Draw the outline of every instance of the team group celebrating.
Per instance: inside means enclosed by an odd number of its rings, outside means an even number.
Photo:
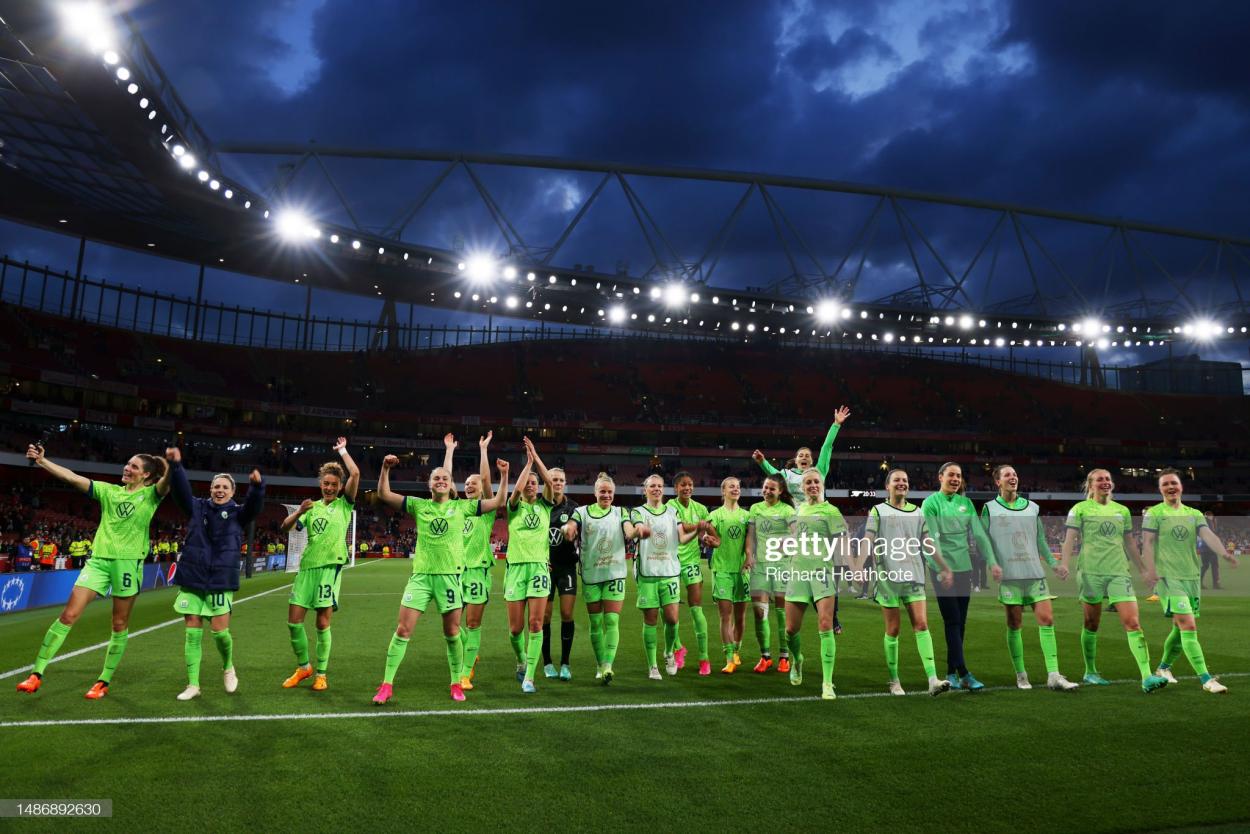
[[[701,548],[711,548],[712,595],[718,611],[725,675],[740,669],[747,607],[753,612],[759,674],[773,670],[773,622],[780,645],[775,668],[800,687],[805,663],[800,631],[808,607],[814,607],[818,623],[822,699],[834,699],[839,583],[860,583],[882,609],[889,693],[905,695],[899,676],[901,613],[907,614],[930,694],[985,688],[968,669],[963,650],[973,572],[970,538],[990,568],[1005,612],[1007,644],[1019,689],[1029,689],[1022,637],[1023,608],[1032,607],[1050,690],[1077,690],[1060,672],[1048,567],[1062,581],[1074,572],[1085,616],[1080,641],[1086,686],[1105,686],[1096,661],[1103,602],[1111,603],[1123,626],[1146,693],[1177,681],[1171,667],[1183,653],[1208,693],[1228,691],[1207,669],[1195,627],[1200,607],[1198,541],[1236,565],[1200,511],[1182,504],[1183,485],[1177,470],[1164,469],[1157,480],[1162,501],[1144,511],[1139,550],[1129,510],[1114,500],[1112,475],[1103,468],[1087,473],[1086,499],[1071,507],[1058,559],[1047,543],[1039,506],[1019,494],[1020,476],[1010,464],[993,469],[999,494],[978,511],[966,496],[961,466],[946,462],[938,472],[939,489],[917,507],[908,501],[909,473],[893,468],[885,477],[886,500],[871,508],[860,537],[852,538],[846,519],[824,496],[834,440],[850,411],[840,407],[815,460],[809,448],[799,448],[790,467],[777,471],[758,450],[752,456],[764,471],[760,500],[744,508],[739,478],[723,479],[720,506],[710,511],[695,499],[692,476],[678,472],[667,502],[663,477],[651,474],[642,484],[644,503],[631,509],[617,505],[614,479],[600,472],[591,504],[579,506],[567,496],[565,472],[545,466],[529,437],[524,439],[526,459],[509,494],[511,470],[506,459],[489,466],[490,433],[478,440],[480,467],[457,490],[452,467],[455,438],[445,437],[446,459],[428,475],[429,498],[399,495],[390,488],[390,472],[400,461],[392,454],[383,459],[376,496],[379,503],[413,517],[416,529],[412,574],[403,590],[374,704],[389,702],[417,620],[432,607],[441,616],[452,700],[464,702],[473,682],[492,583],[491,531],[497,511],[507,516],[508,535],[503,590],[520,691],[534,694],[540,663],[545,677],[569,680],[578,577],[587,610],[598,682],[613,683],[631,554],[647,676],[656,681],[679,673],[689,653],[679,634],[683,595],[693,624],[699,676],[711,675]],[[28,460],[98,501],[102,515],[88,559],[63,610],[42,639],[31,674],[16,689],[30,694],[42,687],[44,672],[89,602],[101,595],[112,595],[112,628],[102,672],[85,697],[104,698],[126,647],[130,615],[140,587],[151,519],[169,492],[189,523],[175,579],[180,588],[173,608],[185,618],[186,687],[178,700],[198,698],[205,621],[222,661],[224,689],[237,690],[230,622],[233,594],[239,587],[239,546],[264,505],[264,481],[255,469],[241,504],[231,475],[214,475],[207,498],[195,498],[177,447],[160,456],[137,454],[124,465],[120,485],[91,480],[47,459],[41,446],[29,447]],[[282,521],[282,531],[301,529],[308,537],[290,593],[287,623],[296,669],[281,685],[289,689],[312,677],[312,690],[327,690],[333,614],[337,610],[360,474],[342,437],[332,446],[340,459],[319,468],[320,499],[306,499]],[[1130,560],[1155,592],[1172,627],[1153,671],[1129,569]],[[939,677],[927,618],[926,583],[936,591],[947,649],[947,675]],[[546,638],[557,598],[561,625],[561,662],[557,671]],[[311,647],[304,620],[315,611],[315,647]]]

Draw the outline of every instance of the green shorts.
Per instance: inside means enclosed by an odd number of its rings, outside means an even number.
[[[1099,574],[1087,574],[1078,571],[1078,581],[1081,602],[1089,604],[1101,604],[1104,599],[1111,603],[1128,602],[1136,602],[1136,596],[1131,580],[1128,576]]]
[[[681,582],[686,586],[698,584],[702,584],[703,580],[702,566],[700,562],[695,562],[688,564],[681,565]]]
[[[92,557],[87,560],[74,584],[75,587],[85,587],[103,596],[110,594],[117,598],[125,598],[139,594],[142,582],[142,560],[118,559],[111,559],[100,557]]]
[[[1026,606],[1032,606],[1039,602],[1055,599],[1055,595],[1050,593],[1045,578],[1034,580],[1027,579],[1021,580],[1004,580],[1000,582],[998,598],[999,602],[1005,605]]]
[[[836,595],[836,577],[832,564],[805,569],[791,567],[784,598],[787,603],[812,603]]]
[[[898,608],[900,605],[926,601],[925,584],[922,582],[895,582],[883,579],[878,579],[874,591],[874,599],[880,607],[891,608]]]
[[[415,573],[409,579],[401,600],[401,606],[421,612],[425,611],[431,601],[436,602],[438,613],[443,614],[459,609],[464,605],[461,590],[461,576],[457,574],[437,574]]]
[[[468,605],[485,605],[489,600],[491,585],[490,568],[466,568],[461,576],[461,585],[463,596],[463,604]]]
[[[510,602],[521,601],[530,598],[547,598],[550,592],[550,573],[547,563],[532,562],[528,563],[507,564],[504,582],[505,600]]]
[[[789,566],[788,562],[757,562],[750,572],[749,581],[749,589],[751,594],[766,594],[771,597],[784,594],[786,584],[785,579]]]
[[[582,587],[584,600],[588,604],[609,601],[623,602],[625,595],[625,579],[610,580],[600,583],[583,583]]]
[[[340,594],[342,565],[327,565],[325,566],[299,570],[293,583],[288,603],[307,609],[338,608],[338,598]]]
[[[737,604],[749,601],[748,578],[745,572],[741,571],[724,572],[720,571],[713,571],[713,600],[727,600]]]
[[[637,577],[637,609],[652,609],[680,603],[680,580],[678,576],[661,578],[653,577]]]
[[[204,617],[215,617],[231,613],[234,591],[205,591],[190,589],[182,589],[174,602],[174,610],[181,615],[190,615]]]
[[[1156,586],[1155,592],[1159,597],[1160,602],[1166,617],[1171,617],[1175,614],[1189,614],[1195,617],[1200,616],[1200,580],[1173,579],[1160,577]]]

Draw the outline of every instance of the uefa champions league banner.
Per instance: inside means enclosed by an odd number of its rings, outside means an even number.
[[[80,574],[80,570],[57,570],[0,574],[0,615],[27,609],[62,605],[67,601]],[[150,563],[143,566],[142,590],[153,590],[171,585],[177,565],[170,563]]]

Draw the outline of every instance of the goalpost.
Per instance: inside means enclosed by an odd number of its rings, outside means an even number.
[[[288,532],[286,563],[285,571],[289,573],[298,571],[302,554],[307,542],[307,532],[302,524],[298,524]],[[351,516],[351,522],[346,533],[346,541],[349,557],[347,564],[354,567],[356,556],[356,535],[357,513],[353,510]],[[289,515],[298,509],[299,505],[283,504]]]

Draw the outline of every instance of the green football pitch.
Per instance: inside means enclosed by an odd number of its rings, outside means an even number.
[[[181,629],[170,589],[145,593],[136,605],[128,648],[108,697],[95,703],[82,698],[102,665],[109,616],[106,601],[90,605],[33,697],[14,692],[56,610],[29,611],[0,618],[0,702],[1,798],[113,800],[113,820],[23,822],[20,830],[94,829],[307,831],[410,828],[448,830],[616,829],[1034,831],[1245,830],[1250,818],[1243,782],[1250,763],[1250,650],[1246,591],[1207,592],[1200,632],[1208,664],[1231,687],[1228,696],[1211,696],[1190,676],[1154,695],[1141,694],[1122,628],[1112,613],[1103,620],[1099,670],[1116,685],[1068,694],[1046,691],[1036,628],[1026,615],[1024,635],[1033,691],[1017,691],[1006,648],[1002,610],[988,591],[973,596],[966,648],[971,667],[990,690],[929,697],[909,629],[903,625],[900,670],[909,698],[885,696],[881,616],[874,604],[844,597],[833,702],[822,701],[814,611],[804,624],[806,682],[793,688],[785,675],[749,671],[758,656],[749,611],[742,670],[723,676],[716,612],[705,587],[714,674],[697,677],[692,625],[683,605],[682,638],[692,652],[682,672],[659,683],[646,679],[638,612],[627,599],[614,685],[597,685],[581,600],[571,682],[539,680],[535,696],[518,691],[497,570],[474,688],[463,705],[449,700],[444,647],[436,617],[418,623],[390,705],[372,706],[409,561],[363,563],[345,575],[326,692],[279,687],[294,666],[285,625],[287,575],[260,575],[244,582],[232,622],[240,691],[225,695],[212,640],[205,639],[201,698],[185,703],[174,700],[185,684]],[[1061,668],[1074,681],[1081,677],[1079,609],[1071,582],[1056,583]],[[1142,620],[1155,664],[1168,626],[1156,605],[1142,602]],[[944,656],[939,616],[930,604],[939,667]],[[1235,587],[1250,583],[1250,570],[1229,572]],[[1176,673],[1192,674],[1182,657]]]

